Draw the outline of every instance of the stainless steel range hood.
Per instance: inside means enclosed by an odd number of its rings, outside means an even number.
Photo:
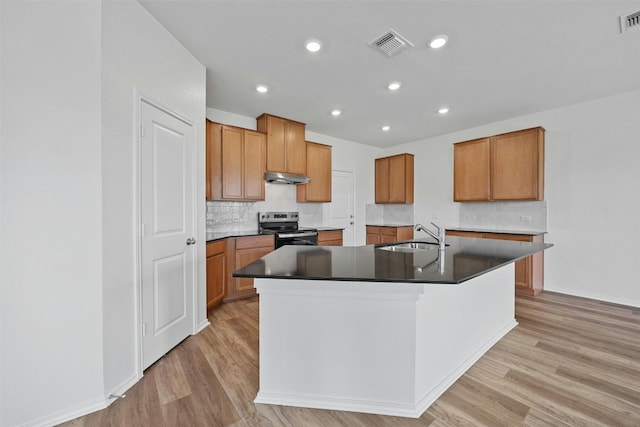
[[[288,184],[306,184],[310,182],[310,178],[307,176],[299,174],[284,173],[272,172],[265,172],[265,181],[269,183]]]

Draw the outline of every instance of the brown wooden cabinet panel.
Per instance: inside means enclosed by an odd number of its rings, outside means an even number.
[[[266,167],[268,171],[303,174],[306,173],[305,124],[298,122],[267,114],[263,114],[257,118],[257,131],[267,134],[267,162]]]
[[[207,310],[210,310],[221,303],[225,297],[226,289],[225,283],[227,278],[226,269],[226,243],[223,239],[218,241],[210,242],[206,244],[206,272]]]
[[[496,200],[543,200],[544,154],[544,129],[539,127],[491,137],[491,199]]]
[[[375,203],[413,203],[414,199],[414,157],[412,154],[405,153],[397,155],[381,158],[375,160]]]
[[[483,138],[475,140],[454,144],[454,201],[486,201],[490,199],[490,180],[489,176],[490,170],[490,138]]]
[[[257,200],[265,200],[265,186],[264,177],[266,161],[266,136],[265,134],[249,130],[244,130],[243,173],[243,179],[244,199]]]
[[[234,278],[232,275],[234,271],[252,262],[273,251],[274,247],[274,237],[271,235],[262,235],[260,236],[240,237],[227,239],[227,293],[223,301],[229,301],[252,296],[256,294],[252,278]]]
[[[296,185],[296,198],[297,202],[331,202],[332,180],[332,173],[331,169],[332,165],[332,146],[310,142],[306,142],[306,161],[307,169],[306,174],[310,179],[310,184]]]
[[[242,129],[228,126],[222,126],[222,166],[223,170],[222,179],[222,199],[242,199],[244,195],[243,192],[243,133]]]
[[[366,243],[369,244],[390,243],[400,241],[413,239],[413,226],[390,227],[384,226],[366,226]]]
[[[343,246],[343,230],[329,230],[327,231],[318,231],[318,246]]]
[[[544,282],[544,254],[542,251],[515,262],[515,275],[514,282],[518,293],[523,295],[536,296],[543,290]],[[451,236],[481,238],[503,240],[544,243],[544,235],[527,235],[496,233],[490,233],[463,231],[446,230],[446,235]]]
[[[266,136],[262,133],[241,128],[219,124],[207,121],[206,168],[207,178],[207,200],[264,200],[265,196],[264,174],[266,166]]]
[[[544,127],[528,129],[454,144],[454,201],[495,201],[518,200],[544,200]]]

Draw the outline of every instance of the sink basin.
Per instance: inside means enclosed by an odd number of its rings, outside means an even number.
[[[428,250],[437,250],[440,246],[436,243],[411,241],[413,242],[404,242],[391,244],[383,246],[377,246],[376,249],[399,252],[408,252]]]

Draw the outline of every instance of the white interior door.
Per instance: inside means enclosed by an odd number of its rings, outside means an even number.
[[[143,369],[147,368],[185,338],[192,332],[194,311],[195,249],[193,214],[193,176],[192,169],[195,140],[195,133],[193,127],[174,116],[141,100],[140,107],[141,130],[140,135],[140,166],[141,272],[143,337],[142,342]]]
[[[328,222],[332,226],[343,228],[343,246],[353,246],[355,241],[354,227],[355,223],[354,208],[355,203],[354,198],[354,174],[350,171],[332,170],[332,200],[329,206]]]

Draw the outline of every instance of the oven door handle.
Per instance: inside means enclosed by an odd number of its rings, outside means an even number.
[[[306,237],[317,236],[317,232],[305,232],[303,233],[297,233],[281,234],[277,234],[278,238],[289,238]]]

